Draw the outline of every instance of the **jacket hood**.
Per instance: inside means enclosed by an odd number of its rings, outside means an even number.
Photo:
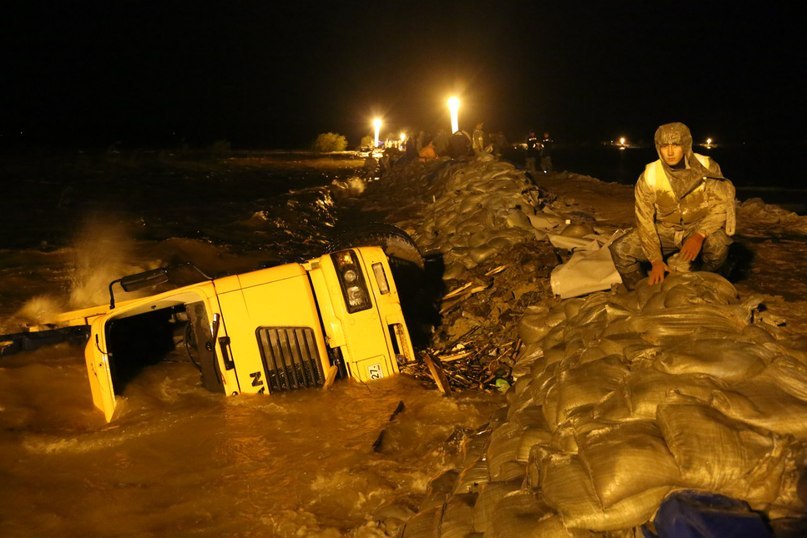
[[[676,197],[680,199],[693,188],[705,176],[709,174],[708,169],[701,164],[695,156],[692,149],[692,138],[690,130],[685,124],[677,122],[660,125],[655,132],[654,139],[656,150]],[[661,147],[669,144],[676,144],[681,146],[683,150],[683,157],[685,164],[685,168],[675,169],[669,166],[661,156]]]

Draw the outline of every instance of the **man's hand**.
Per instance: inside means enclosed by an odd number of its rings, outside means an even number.
[[[652,262],[652,268],[648,277],[648,285],[652,286],[663,281],[665,277],[665,272],[669,271],[668,266],[663,262],[664,261],[660,259]]]
[[[696,232],[686,240],[680,251],[681,258],[687,262],[691,262],[697,257],[700,252],[705,236],[698,232]]]

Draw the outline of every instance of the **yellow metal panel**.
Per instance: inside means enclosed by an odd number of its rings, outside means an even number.
[[[323,370],[327,371],[329,366],[315,301],[305,271],[301,270],[297,277],[267,282],[265,279],[278,273],[263,273],[264,283],[257,281],[256,274],[247,279],[251,286],[221,294],[219,298],[224,322],[230,339],[231,350],[241,392],[262,393],[267,391],[266,376],[256,332],[259,327],[309,327],[314,330]]]
[[[364,247],[355,249],[366,281],[370,287],[370,294],[373,308],[349,314],[343,299],[335,267],[329,255],[321,257],[320,262],[323,278],[329,294],[335,319],[330,323],[338,323],[344,336],[344,344],[342,348],[343,357],[352,374],[362,380],[369,380],[369,374],[364,374],[358,363],[371,358],[380,364],[384,377],[392,374],[398,371],[397,364],[388,329],[378,310],[379,289],[372,272],[372,266],[366,262],[382,260],[386,264],[386,256],[379,247]],[[387,274],[391,275],[387,264]]]
[[[102,411],[107,422],[111,421],[115,410],[116,403],[109,362],[106,349],[104,325],[106,320],[102,318],[96,318],[92,324],[91,337],[85,348],[85,360],[94,406]]]

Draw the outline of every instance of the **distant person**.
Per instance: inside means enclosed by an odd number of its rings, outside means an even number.
[[[417,140],[412,137],[405,139],[404,146],[404,157],[406,162],[414,161],[418,159],[418,155]]]
[[[474,153],[481,153],[486,152],[487,144],[487,137],[484,128],[484,122],[478,122],[475,127],[472,134],[472,149]]]
[[[534,177],[537,172],[536,162],[541,152],[541,143],[537,137],[536,133],[534,131],[530,131],[526,141],[526,153],[525,164],[526,168]]]
[[[419,161],[425,163],[434,160],[438,159],[438,157],[434,143],[432,139],[428,138],[428,142],[422,148],[419,152]]]
[[[693,153],[690,129],[680,122],[660,125],[655,134],[654,140],[659,159],[647,165],[637,181],[635,188],[636,227],[610,246],[614,261],[626,287],[631,290],[643,276],[641,262],[649,262],[651,267],[648,279],[649,286],[662,283],[668,271],[688,271],[694,261],[700,270],[714,272],[721,268],[726,260],[735,229],[735,189],[732,183],[724,177],[718,164],[709,157]]]
[[[550,132],[544,132],[541,142],[540,162],[542,171],[545,174],[551,173],[553,170],[551,153],[554,142],[550,136]]]

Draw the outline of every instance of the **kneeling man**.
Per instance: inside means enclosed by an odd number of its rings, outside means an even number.
[[[650,262],[649,286],[662,282],[669,271],[688,271],[693,261],[697,264],[695,268],[705,271],[717,271],[725,262],[735,229],[735,189],[731,182],[723,176],[719,165],[709,157],[693,153],[691,132],[683,123],[670,123],[659,126],[654,138],[659,159],[647,165],[636,183],[635,194],[636,227],[611,245],[614,262],[626,286],[631,290],[643,276],[641,261]]]

